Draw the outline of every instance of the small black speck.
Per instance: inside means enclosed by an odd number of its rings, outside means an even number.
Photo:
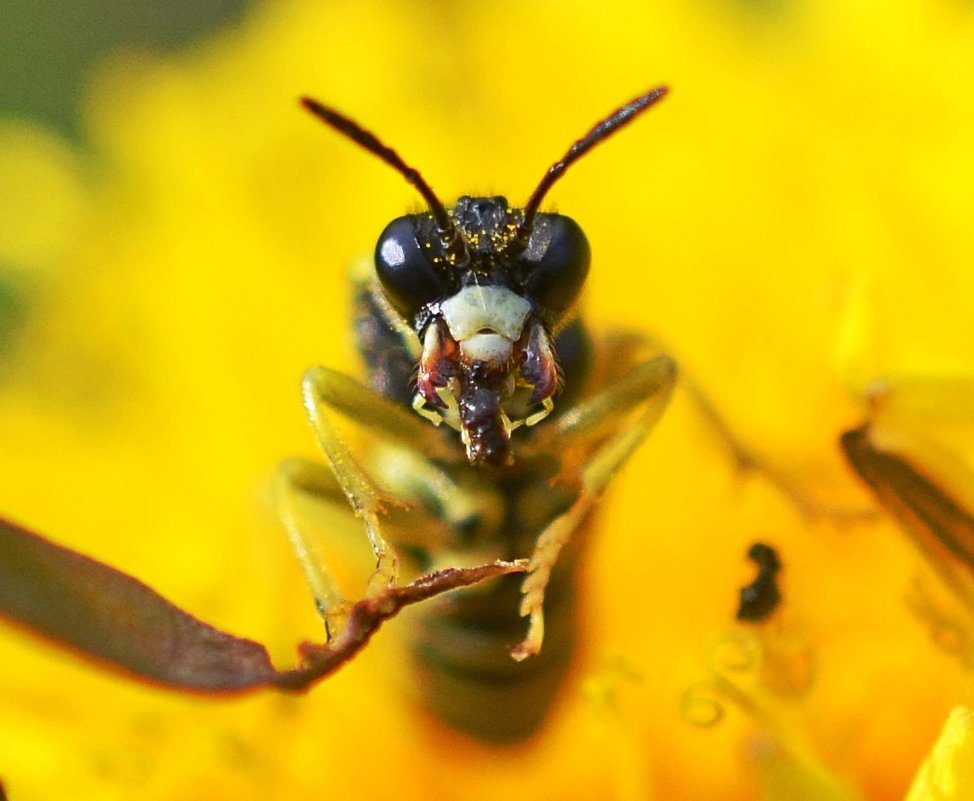
[[[772,546],[759,542],[752,545],[747,555],[758,567],[757,575],[752,583],[742,588],[739,593],[740,598],[736,616],[737,620],[749,622],[762,622],[771,616],[780,604],[782,599],[776,578],[782,567],[777,553]]]

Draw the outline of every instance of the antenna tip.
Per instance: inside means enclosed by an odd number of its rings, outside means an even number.
[[[659,85],[650,90],[643,95],[636,99],[636,103],[652,104],[666,96],[670,91],[670,87],[667,85]]]
[[[358,127],[342,114],[310,97],[306,96],[299,97],[300,105],[319,119],[333,127],[348,133],[349,129],[357,129]]]

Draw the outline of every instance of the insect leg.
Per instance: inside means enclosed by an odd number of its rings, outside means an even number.
[[[429,457],[450,460],[456,456],[454,450],[445,443],[436,430],[410,410],[374,391],[369,387],[349,376],[322,366],[312,366],[303,376],[302,387],[306,408],[313,426],[318,430],[318,421],[324,406],[364,426],[378,439],[392,441],[425,454]]]
[[[331,548],[359,533],[361,524],[353,515],[343,490],[327,465],[293,457],[280,464],[275,479],[274,493],[279,515],[293,550],[304,572],[330,640],[343,628],[352,603],[341,591],[328,566],[324,548],[325,541]],[[446,493],[442,506],[432,513],[422,506],[406,509],[390,506],[383,520],[383,526],[397,545],[411,547],[422,552],[436,553],[447,549],[455,535],[456,528],[469,520],[474,508],[460,491]],[[375,479],[411,502],[421,502],[428,492],[422,492],[421,480],[387,484],[383,475]],[[394,477],[396,462],[420,473],[424,470],[417,455],[403,463],[390,448],[381,461],[389,469],[385,471]],[[328,523],[323,527],[322,514]]]
[[[459,559],[483,561],[510,555],[498,552],[496,534],[503,520],[505,500],[489,481],[482,480],[473,470],[455,471],[429,460],[425,452],[397,445],[381,445],[376,449],[375,458],[370,467],[372,474],[381,486],[411,505],[407,513],[398,516],[393,509],[390,516],[396,527],[394,541],[419,547],[432,559],[427,568],[457,564]]]
[[[396,583],[399,570],[398,559],[394,550],[381,533],[379,516],[384,510],[384,502],[388,500],[342,441],[329,419],[328,409],[342,412],[381,431],[388,427],[389,421],[384,415],[393,411],[382,407],[382,399],[354,380],[321,366],[314,366],[307,371],[301,384],[306,411],[322,450],[337,482],[348,501],[355,516],[362,520],[376,560],[376,566],[369,588],[369,595],[376,595]]]
[[[616,472],[623,466],[651,431],[667,404],[677,377],[676,365],[668,356],[661,355],[637,365],[619,382],[563,413],[556,425],[556,440],[564,450],[595,441],[577,477],[580,492],[572,505],[545,528],[537,539],[530,563],[529,571],[522,588],[521,614],[530,618],[528,632],[524,641],[513,649],[512,656],[519,661],[540,651],[544,635],[543,607],[545,592],[552,570],[563,547],[591,510]]]
[[[738,434],[732,422],[728,420],[709,392],[699,382],[681,361],[680,387],[693,406],[695,412],[741,475],[757,474],[766,481],[809,521],[825,519],[840,525],[868,520],[875,516],[875,509],[868,507],[845,507],[831,504],[814,496],[796,475],[774,463],[773,459]],[[644,335],[632,337],[629,347],[651,347],[658,352],[668,350],[659,338]]]
[[[806,486],[793,474],[777,465],[765,455],[738,436],[730,422],[726,419],[705,390],[690,376],[685,373],[681,376],[681,387],[694,405],[697,413],[704,421],[720,444],[725,448],[740,474],[757,474],[770,484],[808,521],[827,520],[839,525],[861,522],[875,517],[875,510],[870,507],[845,506],[831,504],[810,494]]]
[[[422,508],[410,510],[409,520],[394,513],[398,541],[413,542],[419,539],[428,550],[435,550],[436,541],[446,538],[443,528],[463,528],[496,514],[498,503],[482,488],[463,488],[429,458],[452,455],[437,431],[411,413],[346,375],[319,366],[308,369],[302,384],[306,409],[330,469],[329,488],[336,483],[356,516],[363,521],[376,559],[376,569],[368,591],[373,597],[396,582],[399,567],[396,553],[382,532],[379,520],[388,507],[414,503]],[[364,427],[381,442],[382,458],[368,471],[354,458],[329,420],[331,412],[339,412]],[[300,556],[309,549],[293,517],[287,529],[306,571],[322,572],[321,576],[309,578],[316,597],[327,606],[329,597],[341,603],[333,585],[313,561]],[[324,486],[319,475],[311,484],[319,490]],[[303,467],[302,479],[308,481],[308,469]]]
[[[288,459],[280,465],[275,476],[274,493],[279,515],[293,550],[298,559],[312,592],[319,613],[324,621],[329,641],[343,627],[349,604],[340,591],[314,539],[306,533],[297,511],[297,498],[302,493],[345,505],[344,494],[330,471],[323,465],[301,459]]]
[[[469,525],[472,518],[493,515],[499,501],[483,496],[490,491],[482,481],[475,487],[467,487],[434,461],[454,462],[457,455],[438,430],[415,414],[346,375],[318,366],[309,369],[302,383],[309,416],[337,478],[357,515],[361,500],[373,498],[376,511],[383,511],[383,502],[419,504],[449,524],[463,528]],[[356,464],[323,415],[326,406],[366,428],[378,444],[379,456],[370,467],[369,473]],[[382,491],[387,488],[395,495],[389,496]]]

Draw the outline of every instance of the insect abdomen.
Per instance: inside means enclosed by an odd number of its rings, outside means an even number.
[[[408,643],[415,665],[415,682],[422,704],[448,725],[490,744],[516,743],[536,732],[554,705],[576,649],[577,613],[576,566],[587,535],[587,525],[575,533],[552,573],[545,600],[546,637],[541,653],[520,663],[511,658],[511,649],[525,638],[528,621],[520,615],[523,575],[513,575],[450,595],[449,602],[414,608],[406,617],[413,618]],[[475,534],[458,530],[450,550],[460,554],[467,548],[504,559],[529,558],[539,534],[576,499],[576,491],[567,481],[556,481],[561,467],[558,454],[534,455],[497,468],[468,465],[459,451],[456,464],[440,465],[474,493],[478,485],[497,507],[497,520]],[[356,339],[374,390],[407,406],[412,395],[410,355],[399,332],[391,328],[369,287],[359,285],[356,297]],[[568,387],[577,393],[590,366],[590,344],[581,324],[576,321],[563,330],[555,343],[560,363],[572,380]],[[399,546],[414,556],[425,571],[438,564],[440,554]]]
[[[417,681],[424,705],[449,725],[486,742],[500,744],[521,741],[536,731],[552,708],[576,650],[578,624],[576,571],[587,537],[587,525],[578,530],[553,571],[546,596],[546,644],[538,655],[518,663],[511,658],[511,648],[524,639],[528,623],[520,613],[523,576],[509,576],[451,596],[449,603],[418,609],[410,645],[417,668]],[[502,522],[487,539],[504,548],[506,559],[528,556],[540,531],[572,504],[576,492],[564,483],[552,485],[552,477],[542,465],[521,462],[519,474],[496,487],[508,506]]]
[[[523,577],[507,576],[484,588],[483,592],[457,593],[446,611],[427,610],[416,625],[411,646],[417,669],[417,681],[424,705],[450,726],[491,744],[516,743],[536,732],[554,704],[575,651],[576,597],[573,571],[562,569],[556,583],[550,584],[546,604],[546,647],[534,658],[516,663],[510,656],[510,648],[524,638],[527,623],[518,613]]]

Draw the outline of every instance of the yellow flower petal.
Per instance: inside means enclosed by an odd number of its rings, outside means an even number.
[[[907,796],[905,801],[960,801],[974,796],[974,713],[966,707],[956,707],[950,713],[941,734],[929,755],[922,765]]]
[[[185,54],[156,61],[132,57],[105,65],[89,103],[95,155],[82,162],[95,179],[79,187],[74,157],[32,134],[25,148],[41,154],[35,209],[16,208],[19,232],[0,225],[0,251],[53,276],[20,340],[25,353],[0,394],[0,510],[137,575],[209,620],[269,643],[282,663],[300,638],[320,636],[320,627],[267,500],[265,479],[285,455],[315,455],[296,389],[303,369],[315,362],[353,371],[345,270],[392,217],[419,206],[415,193],[387,168],[300,113],[295,98],[310,93],[354,115],[417,166],[446,201],[463,192],[504,192],[520,203],[548,165],[599,116],[648,86],[665,80],[674,92],[653,114],[578,165],[550,199],[587,229],[595,256],[584,310],[595,331],[626,327],[664,337],[744,439],[820,501],[846,507],[868,502],[838,456],[837,436],[862,414],[847,390],[887,374],[972,373],[972,204],[974,57],[971,15],[955,3],[822,0],[759,13],[751,4],[490,2],[465,4],[291,0],[262,6],[242,25]],[[0,635],[1,775],[12,797],[203,798],[355,797],[754,798],[755,765],[740,753],[756,722],[731,708],[720,725],[701,732],[679,714],[679,698],[703,673],[701,654],[731,625],[737,588],[750,580],[740,555],[753,539],[772,539],[782,552],[782,594],[814,656],[815,672],[749,678],[759,694],[801,687],[773,708],[778,730],[802,742],[823,788],[837,776],[870,800],[900,799],[934,731],[970,680],[962,667],[935,648],[901,600],[917,559],[893,523],[839,529],[807,521],[761,476],[742,481],[684,398],[679,399],[603,505],[583,584],[583,654],[545,733],[521,749],[500,752],[460,738],[419,713],[398,641],[409,625],[391,626],[353,664],[306,696],[216,701],[175,696],[104,675],[6,629]],[[335,547],[369,561],[365,541]]]

